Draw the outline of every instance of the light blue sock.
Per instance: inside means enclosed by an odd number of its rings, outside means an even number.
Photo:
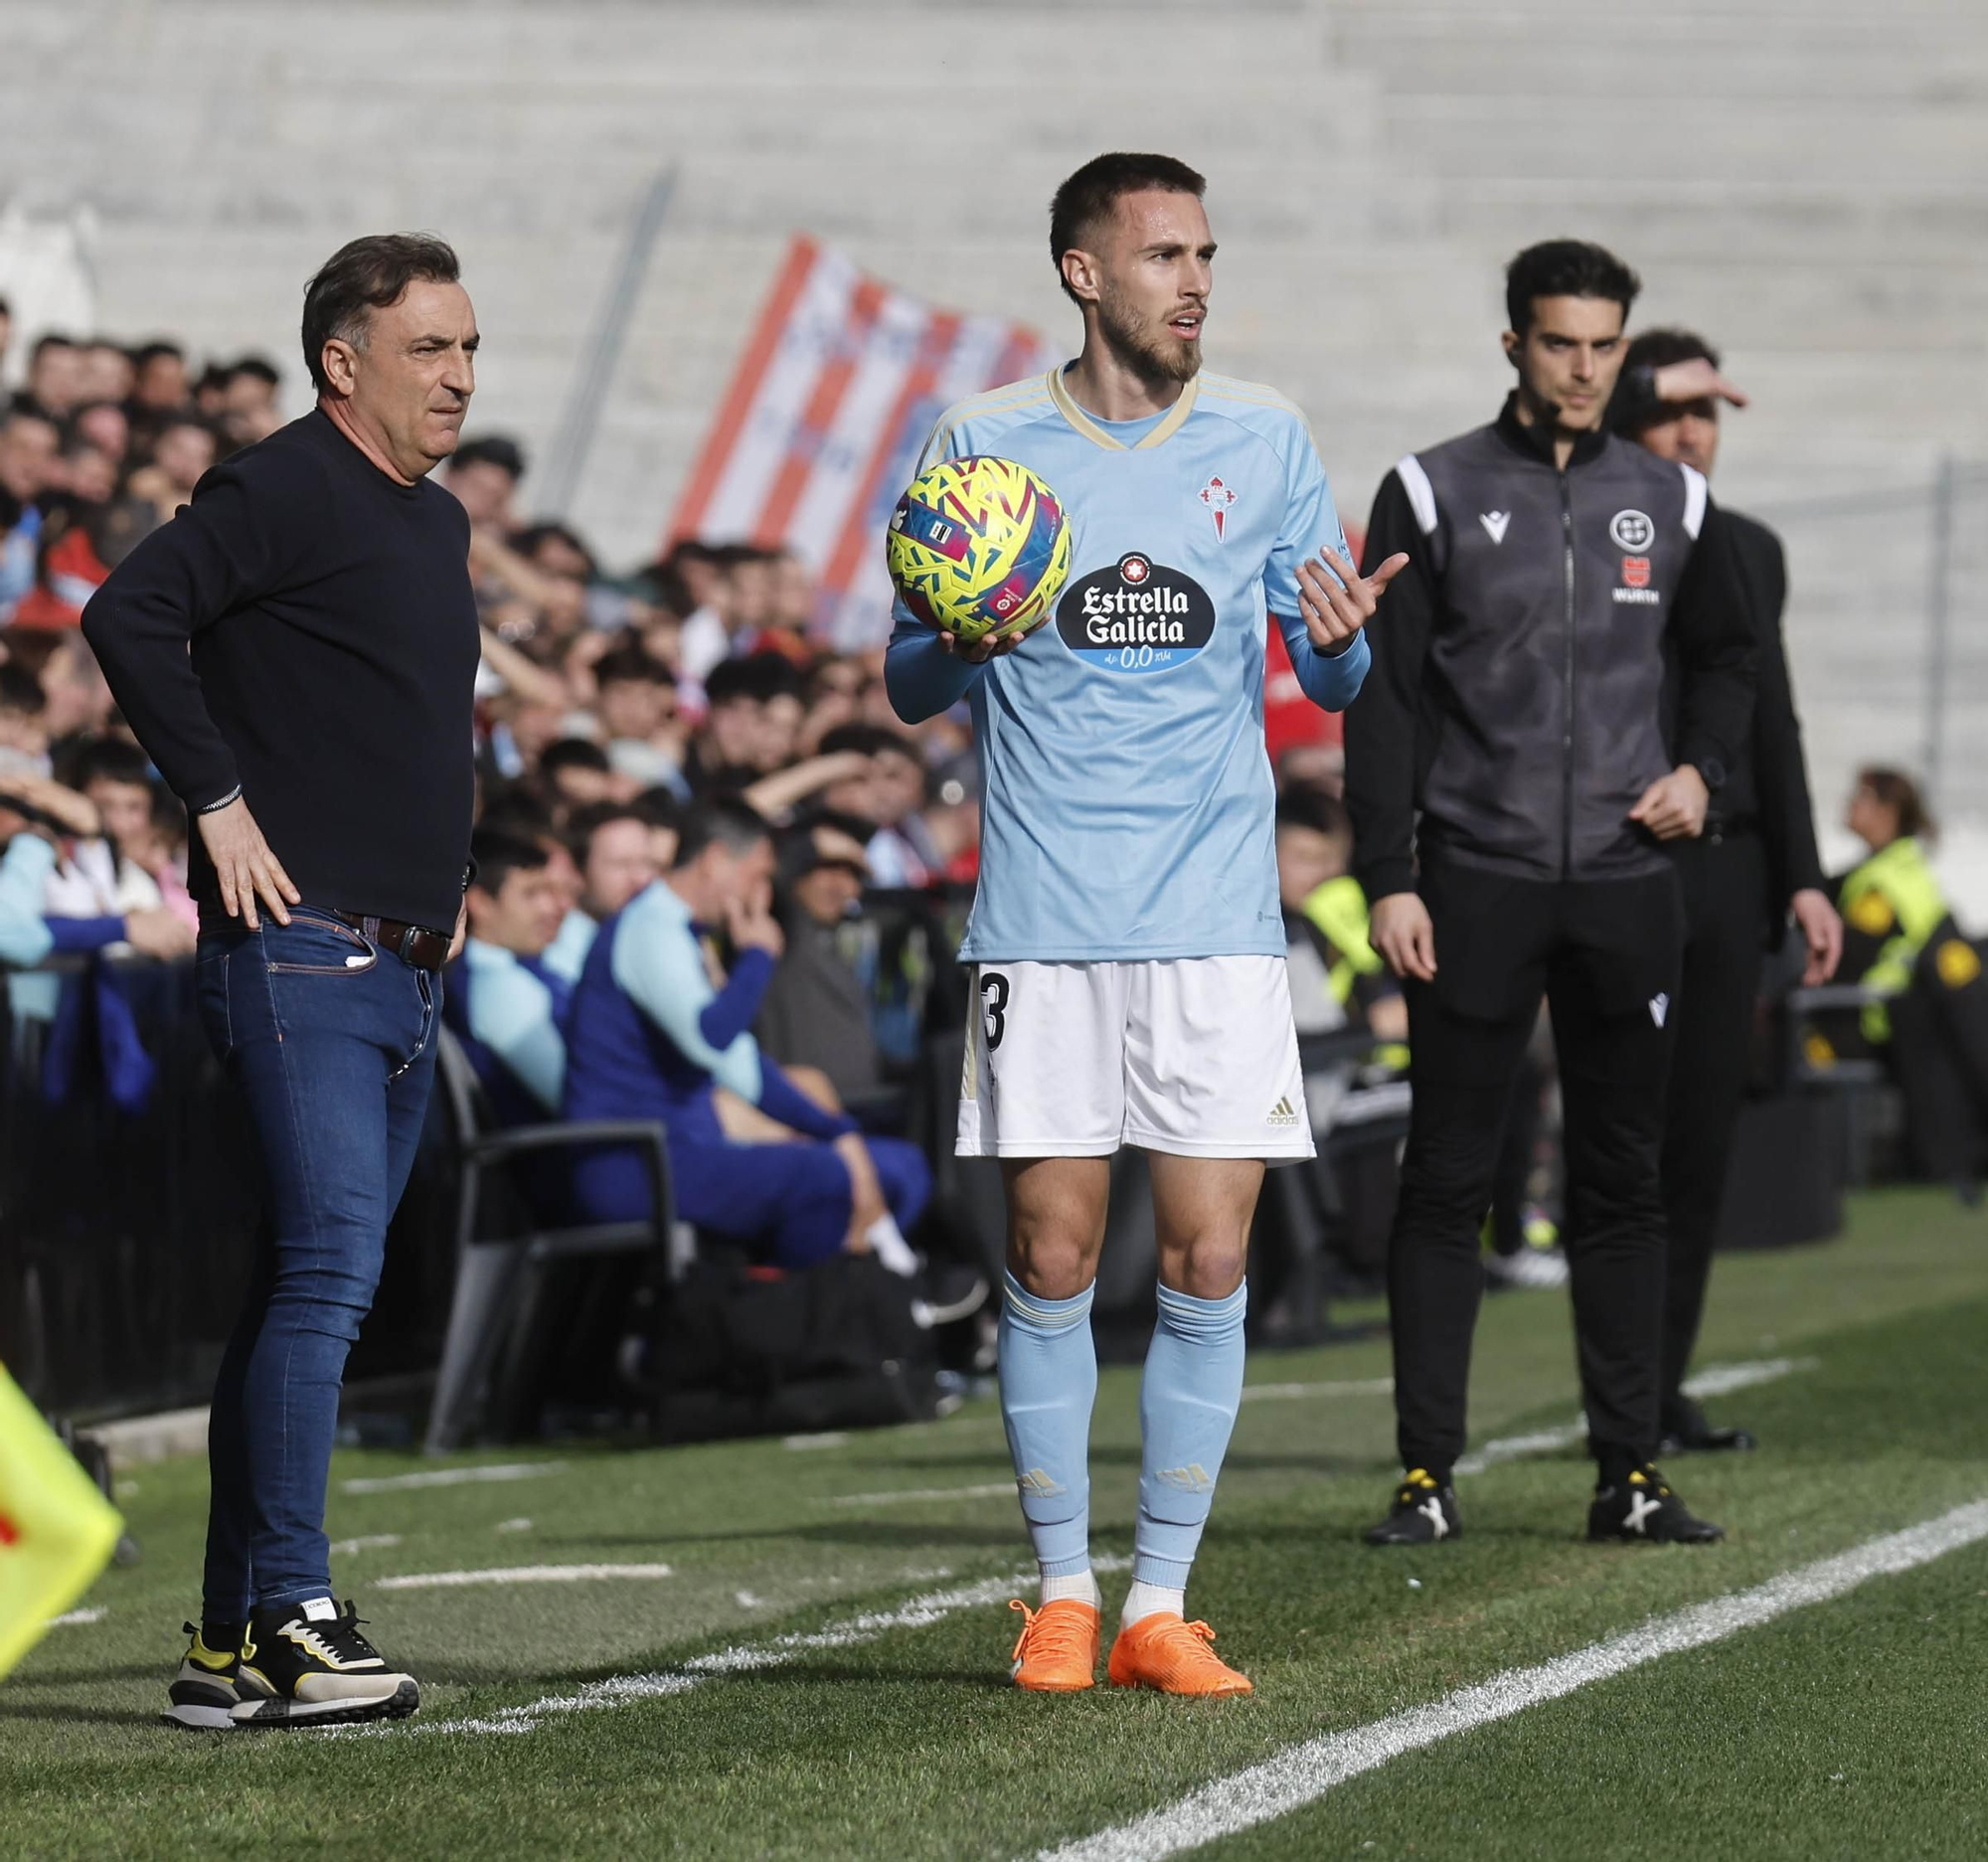
[[[1024,1514],[1045,1580],[1078,1577],[1089,1570],[1087,1439],[1098,1375],[1089,1318],[1094,1286],[1065,1300],[1047,1299],[1031,1294],[1010,1272],[998,1327],[998,1369],[1002,1411]]]
[[[1239,1408],[1243,1372],[1246,1281],[1226,1299],[1206,1300],[1162,1286],[1158,1289],[1158,1318],[1144,1366],[1140,1404],[1143,1449],[1132,1581],[1184,1592]]]

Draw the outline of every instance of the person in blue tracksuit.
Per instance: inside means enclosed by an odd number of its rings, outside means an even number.
[[[655,1118],[665,1124],[677,1214],[702,1230],[739,1241],[772,1266],[801,1270],[843,1253],[874,1253],[885,1267],[909,1276],[918,1265],[904,1237],[930,1199],[931,1171],[920,1150],[906,1141],[861,1135],[854,1120],[802,1094],[748,1033],[783,943],[769,907],[774,846],[767,823],[741,800],[714,799],[692,810],[684,823],[675,866],[601,926],[580,975],[568,1028],[565,1109],[571,1119]],[[650,1198],[640,1157],[626,1149],[604,1149],[578,1164],[574,1190],[582,1209],[594,1221],[638,1220]],[[721,1084],[794,1133],[791,1141],[741,1143],[726,1138],[712,1100]],[[731,974],[718,981],[703,937],[726,931],[736,954]]]

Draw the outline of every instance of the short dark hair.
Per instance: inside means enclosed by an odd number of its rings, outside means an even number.
[[[186,352],[178,343],[164,339],[153,339],[142,344],[132,351],[131,358],[135,369],[141,371],[150,363],[163,357],[169,357],[184,362]]]
[[[549,864],[550,854],[545,845],[537,839],[500,828],[480,826],[471,835],[470,854],[477,870],[473,884],[494,898],[514,871],[541,871]]]
[[[261,382],[272,390],[280,385],[281,378],[280,371],[267,358],[254,354],[247,354],[228,366],[227,374],[230,379],[246,376]]]
[[[1314,784],[1294,783],[1278,798],[1275,808],[1276,829],[1290,828],[1317,832],[1337,840],[1351,833],[1350,818],[1342,800]]]
[[[68,780],[77,789],[85,788],[90,781],[102,779],[150,787],[152,783],[151,763],[144,751],[129,740],[116,737],[99,737],[84,744],[76,751]]]
[[[688,865],[715,843],[736,854],[743,854],[774,834],[768,821],[744,800],[727,795],[703,799],[687,810],[680,828],[676,861],[679,866]]]
[[[772,656],[755,655],[722,661],[711,669],[703,682],[708,711],[737,702],[762,702],[778,690],[768,676],[768,668],[775,664],[785,670],[786,662],[773,660]]]
[[[1720,353],[1702,336],[1681,328],[1665,327],[1643,331],[1632,340],[1625,353],[1624,373],[1640,367],[1662,368],[1675,363],[1703,359],[1717,369],[1723,365]]]
[[[1541,242],[1520,252],[1508,264],[1506,275],[1506,304],[1509,329],[1523,337],[1533,322],[1535,301],[1541,297],[1566,296],[1603,298],[1620,304],[1625,321],[1641,287],[1637,273],[1607,250],[1592,243],[1566,239]]]
[[[18,663],[10,661],[0,664],[0,712],[39,717],[46,709],[47,695],[39,679]]]
[[[642,809],[632,803],[604,800],[576,808],[568,818],[565,833],[566,843],[576,862],[583,867],[589,854],[593,837],[605,826],[624,820],[634,821],[645,828],[654,825]]]
[[[490,463],[504,471],[515,481],[524,478],[526,470],[526,459],[523,449],[515,439],[503,434],[489,434],[461,442],[451,454],[446,470],[453,471],[475,463]]]
[[[605,751],[598,745],[585,738],[568,737],[557,740],[544,750],[539,761],[540,772],[549,776],[563,768],[586,768],[602,773],[610,772],[611,765]]]
[[[1148,153],[1109,152],[1095,157],[1069,176],[1057,189],[1051,204],[1050,248],[1061,288],[1075,301],[1078,301],[1062,274],[1062,259],[1066,253],[1079,246],[1091,229],[1111,212],[1122,195],[1150,189],[1189,194],[1200,200],[1205,193],[1206,181],[1200,173],[1173,157]]]
[[[328,386],[320,364],[324,345],[335,338],[363,348],[373,311],[396,304],[414,281],[457,282],[461,271],[454,251],[440,238],[422,233],[365,236],[345,244],[319,270],[306,285],[301,334],[304,356],[313,387],[321,392]]]
[[[51,331],[40,336],[30,350],[31,363],[39,360],[45,352],[55,349],[78,349],[83,346],[66,333]]]
[[[645,683],[675,687],[676,679],[668,665],[648,652],[638,641],[629,641],[602,655],[594,669],[596,686],[603,687],[612,683]]]

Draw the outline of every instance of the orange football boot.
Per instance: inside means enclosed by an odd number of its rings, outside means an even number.
[[[1219,1697],[1253,1693],[1251,1681],[1219,1659],[1210,1649],[1216,1634],[1206,1621],[1184,1621],[1179,1613],[1160,1610],[1119,1629],[1109,1657],[1108,1678],[1115,1687],[1143,1686],[1177,1695]]]
[[[1076,1599],[1054,1600],[1035,1611],[1019,1600],[1011,1601],[1010,1608],[1023,1613],[1024,1623],[1012,1654],[1012,1675],[1016,1686],[1033,1691],[1060,1692],[1080,1691],[1093,1687],[1100,1629],[1099,1608]]]

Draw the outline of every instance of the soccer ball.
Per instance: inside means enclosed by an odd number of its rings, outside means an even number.
[[[1046,619],[1070,570],[1072,543],[1064,507],[1049,486],[1029,468],[998,457],[971,456],[941,461],[919,475],[902,497],[888,527],[887,560],[893,583],[908,608],[930,625],[967,643],[1029,631]]]

